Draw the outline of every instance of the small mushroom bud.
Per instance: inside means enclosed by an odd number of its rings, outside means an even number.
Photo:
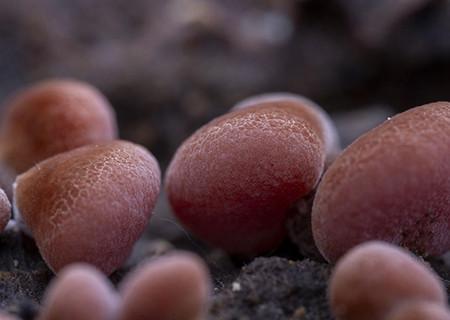
[[[348,250],[357,244],[370,240],[382,240],[406,247],[415,252],[425,256],[442,254],[450,250],[450,151],[450,102],[437,102],[418,107],[397,115],[360,137],[342,152],[325,173],[318,187],[312,210],[312,227],[314,239],[319,250],[328,261],[335,261]]]
[[[178,252],[145,262],[123,280],[120,286],[120,291],[123,298],[123,303],[118,320],[134,320],[147,319],[170,320],[200,320],[205,316],[208,299],[211,290],[210,277],[206,266],[200,258],[190,253]]]
[[[315,130],[323,141],[327,156],[327,164],[331,163],[340,151],[340,147],[339,136],[335,127],[332,121],[328,115],[321,107],[311,100],[303,96],[295,94],[279,92],[280,93],[269,93],[252,96],[243,100],[237,104],[231,109],[232,111],[241,110],[245,108],[263,106],[267,104],[278,107],[291,109],[293,113],[300,117],[308,120],[315,128]]]
[[[210,122],[198,130],[180,146],[172,160],[166,174],[166,188],[170,203],[176,215],[187,228],[202,239],[231,253],[246,255],[253,255],[275,248],[286,235],[285,225],[289,210],[298,200],[314,189],[324,169],[325,155],[324,143],[314,124],[306,118],[293,116],[293,110],[266,104],[264,106],[247,108],[226,114]]]
[[[113,110],[104,96],[95,88],[85,83],[69,80],[51,80],[39,83],[20,92],[6,104],[6,110],[0,131],[1,142],[0,149],[0,157],[2,161],[18,173],[22,173],[37,163],[49,157],[84,145],[112,140],[116,138],[117,134],[115,115]]]
[[[75,264],[64,268],[52,282],[47,290],[43,299],[43,304],[42,311],[37,320],[108,320],[115,319],[119,302],[118,296],[109,280],[101,273],[91,266],[82,264]]]
[[[384,320],[450,320],[450,312],[447,307],[440,304],[433,303],[420,301],[412,301],[414,302],[405,303],[394,309],[394,311],[387,316]]]
[[[371,241],[357,246],[351,250],[339,260],[331,276],[329,288],[329,296],[331,309],[338,320],[384,320],[388,313],[397,306],[405,302],[416,301],[432,302],[445,306],[447,298],[445,290],[437,275],[423,263],[408,252],[402,249],[386,243],[375,241]]]
[[[128,256],[133,245],[146,227],[158,196],[160,184],[160,173],[158,164],[152,155],[143,147],[124,141],[115,141],[107,143],[84,146],[52,157],[38,164],[18,177],[15,184],[14,197],[14,210],[18,211],[24,222],[31,232],[44,259],[52,270],[56,272],[66,265],[76,262],[86,262],[94,265],[108,275],[119,267]]]
[[[10,219],[11,215],[11,204],[7,196],[4,191],[0,188],[0,232],[3,231]]]

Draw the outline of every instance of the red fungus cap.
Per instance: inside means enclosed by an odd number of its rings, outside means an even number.
[[[124,141],[115,141],[107,143],[85,146],[55,156],[40,163],[16,178],[14,209],[19,211],[23,220],[30,230],[44,259],[52,270],[57,271],[68,264],[76,262],[86,262],[94,265],[108,274],[120,266],[127,257],[134,243],[142,233],[147,224],[155,204],[160,189],[160,173],[158,164],[154,157],[143,147]]]
[[[170,320],[194,320],[201,319],[205,316],[208,299],[211,289],[211,282],[207,268],[203,261],[198,257],[190,253],[184,252],[177,252],[145,262],[123,280],[120,286],[120,291],[123,298],[123,303],[118,320],[136,320],[147,319]]]
[[[0,155],[2,160],[19,174],[37,163],[49,157],[87,144],[96,143],[112,140],[117,137],[115,114],[105,97],[95,88],[85,83],[71,80],[51,80],[41,82],[20,92],[6,104],[7,109],[0,129],[1,143]]]
[[[330,279],[329,296],[331,308],[337,319],[348,320],[385,320],[386,316],[392,309],[405,302],[423,301],[436,303],[445,306],[447,299],[445,290],[437,275],[423,263],[408,252],[390,244],[377,241],[372,241],[360,245],[352,249],[338,261]]]
[[[368,240],[379,239],[406,247],[422,255],[439,255],[450,250],[450,156],[450,102],[437,102],[412,109],[396,116],[362,136],[343,151],[326,172],[318,187],[312,210],[312,226],[314,238],[318,248],[328,261],[335,261],[353,246]]]
[[[286,233],[285,224],[289,208],[293,206],[298,199],[307,194],[315,187],[324,168],[325,154],[324,145],[313,125],[306,119],[294,116],[292,111],[287,108],[279,108],[268,104],[257,108],[249,108],[229,113],[210,122],[198,130],[180,146],[171,162],[166,175],[166,188],[169,200],[176,215],[185,226],[202,239],[232,253],[251,255],[272,249],[277,246]]]
[[[82,264],[75,264],[64,268],[52,282],[44,295],[42,311],[37,320],[108,320],[115,319],[119,302],[119,298],[112,285],[106,277],[96,269],[88,265]]]

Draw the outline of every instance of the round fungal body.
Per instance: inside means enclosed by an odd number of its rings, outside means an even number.
[[[85,83],[69,80],[48,80],[40,83],[20,92],[6,104],[7,108],[0,131],[1,142],[0,151],[1,160],[18,173],[23,172],[39,162],[49,157],[84,145],[112,140],[116,138],[117,134],[115,115],[113,110],[104,96],[95,88]]]
[[[329,288],[329,296],[331,309],[338,320],[384,320],[387,315],[398,306],[404,303],[421,301],[434,303],[445,306],[447,298],[445,290],[437,275],[423,263],[406,251],[389,244],[377,241],[371,241],[355,247],[339,260],[331,277]]]
[[[269,104],[262,106],[247,108],[224,115],[203,126],[181,145],[171,162],[166,175],[166,188],[170,203],[176,215],[185,226],[202,239],[231,253],[251,255],[272,249],[277,246],[285,234],[285,224],[288,212],[298,199],[307,194],[315,187],[323,171],[325,158],[325,147],[320,135],[313,124],[303,117],[297,116],[294,108],[282,108]]]
[[[74,264],[63,269],[46,291],[43,301],[43,305],[41,313],[37,320],[108,320],[115,319],[119,302],[118,296],[109,280],[101,273],[91,266],[82,264]]]
[[[312,226],[315,242],[324,257],[329,261],[335,261],[353,246],[366,241],[376,239],[400,245],[422,255],[438,255],[450,250],[450,152],[450,102],[438,102],[411,109],[392,118],[359,138],[341,153],[324,175],[317,190],[312,212]]]
[[[162,320],[195,320],[204,318],[211,288],[209,273],[206,266],[200,258],[192,254],[178,252],[145,262],[123,280],[120,286],[120,292],[123,300],[118,319],[123,320],[157,319]]]
[[[11,216],[11,204],[5,192],[1,189],[0,190],[0,233],[5,228]]]
[[[160,173],[158,164],[152,155],[143,147],[124,141],[115,141],[107,143],[85,146],[55,156],[40,163],[16,178],[14,194],[14,206],[31,232],[43,257],[53,271],[57,271],[66,265],[75,262],[86,262],[94,265],[107,274],[119,267],[127,257],[134,243],[143,231],[150,217],[158,195],[160,186]]]

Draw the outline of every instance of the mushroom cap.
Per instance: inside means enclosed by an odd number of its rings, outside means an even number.
[[[352,247],[365,241],[377,239],[404,246],[422,255],[438,255],[450,250],[450,160],[450,102],[437,102],[418,107],[397,115],[360,137],[341,153],[325,173],[318,187],[312,210],[312,228],[315,241],[322,255],[329,261],[335,261]]]
[[[385,320],[450,320],[450,312],[447,307],[440,304],[433,303],[420,301],[415,301],[403,304],[393,310],[393,312],[388,315]]]
[[[352,249],[338,261],[330,279],[329,290],[329,296],[331,308],[337,319],[354,320],[384,320],[386,315],[396,306],[402,303],[410,301],[426,301],[445,305],[447,299],[445,290],[437,275],[423,263],[408,252],[390,244],[378,241],[371,241],[357,246]]]
[[[11,204],[5,192],[1,189],[0,190],[0,232],[3,231],[9,221],[11,217]]]
[[[166,173],[166,189],[170,203],[177,217],[191,231],[202,239],[231,253],[251,255],[272,249],[277,246],[285,235],[285,223],[289,209],[298,199],[307,194],[315,187],[323,171],[325,157],[324,146],[313,126],[304,118],[292,116],[292,111],[268,104],[263,107],[245,109],[229,113],[215,119],[198,130],[180,146],[173,158]]]
[[[198,256],[185,252],[176,252],[143,263],[134,271],[124,279],[120,286],[120,291],[123,301],[118,320],[134,320],[147,319],[170,320],[193,320],[202,319],[207,309],[208,299],[211,289],[211,283],[208,269],[202,260]]]
[[[157,161],[145,148],[129,142],[121,141],[115,141],[106,143],[81,147],[52,157],[40,163],[18,177],[15,184],[14,206],[31,232],[43,257],[51,269],[56,272],[67,264],[78,262],[85,262],[93,264],[107,274],[119,267],[128,256],[133,245],[146,227],[159,193],[160,183],[160,171]]]
[[[273,93],[265,93],[249,97],[241,101],[234,106],[231,111],[241,110],[250,107],[255,107],[267,104],[284,108],[293,108],[293,112],[299,116],[308,120],[314,127],[325,145],[325,148],[327,156],[327,163],[331,163],[341,150],[339,138],[337,130],[328,114],[317,104],[311,100],[303,96],[296,94],[284,92],[277,92]]]
[[[95,88],[88,84],[72,80],[60,80],[56,79],[41,82],[22,91],[9,100],[6,104],[7,109],[3,119],[0,134],[2,142],[0,154],[3,161],[18,173],[22,173],[37,163],[49,157],[84,145],[112,140],[117,137],[117,129],[114,111],[104,96]]]
[[[47,289],[43,299],[43,305],[41,313],[37,320],[110,320],[115,318],[119,302],[119,298],[112,285],[106,277],[96,269],[91,266],[84,264],[75,264],[65,267],[52,282]]]

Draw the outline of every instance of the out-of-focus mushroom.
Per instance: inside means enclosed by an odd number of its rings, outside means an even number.
[[[211,282],[207,268],[200,258],[190,253],[178,252],[145,262],[123,280],[120,286],[120,290],[123,300],[122,307],[119,313],[118,320],[136,320],[147,319],[170,320],[195,320],[202,319],[205,314],[211,287]]]
[[[402,303],[418,301],[431,302],[445,306],[447,299],[445,290],[437,275],[427,266],[411,254],[404,250],[387,243],[376,241],[372,241],[360,245],[352,249],[338,261],[330,280],[329,291],[330,307],[338,320],[383,320],[391,311]]]
[[[94,268],[88,265],[82,264],[75,264],[67,267],[62,270],[46,291],[43,301],[42,311],[37,320],[111,320],[115,318],[119,304],[119,298],[112,285],[104,275]]]
[[[47,80],[32,86],[18,93],[6,103],[6,111],[0,129],[0,159],[17,173],[21,173],[30,168],[37,163],[49,157],[84,145],[112,140],[117,137],[117,129],[114,111],[104,96],[96,89],[88,84],[72,80]]]

